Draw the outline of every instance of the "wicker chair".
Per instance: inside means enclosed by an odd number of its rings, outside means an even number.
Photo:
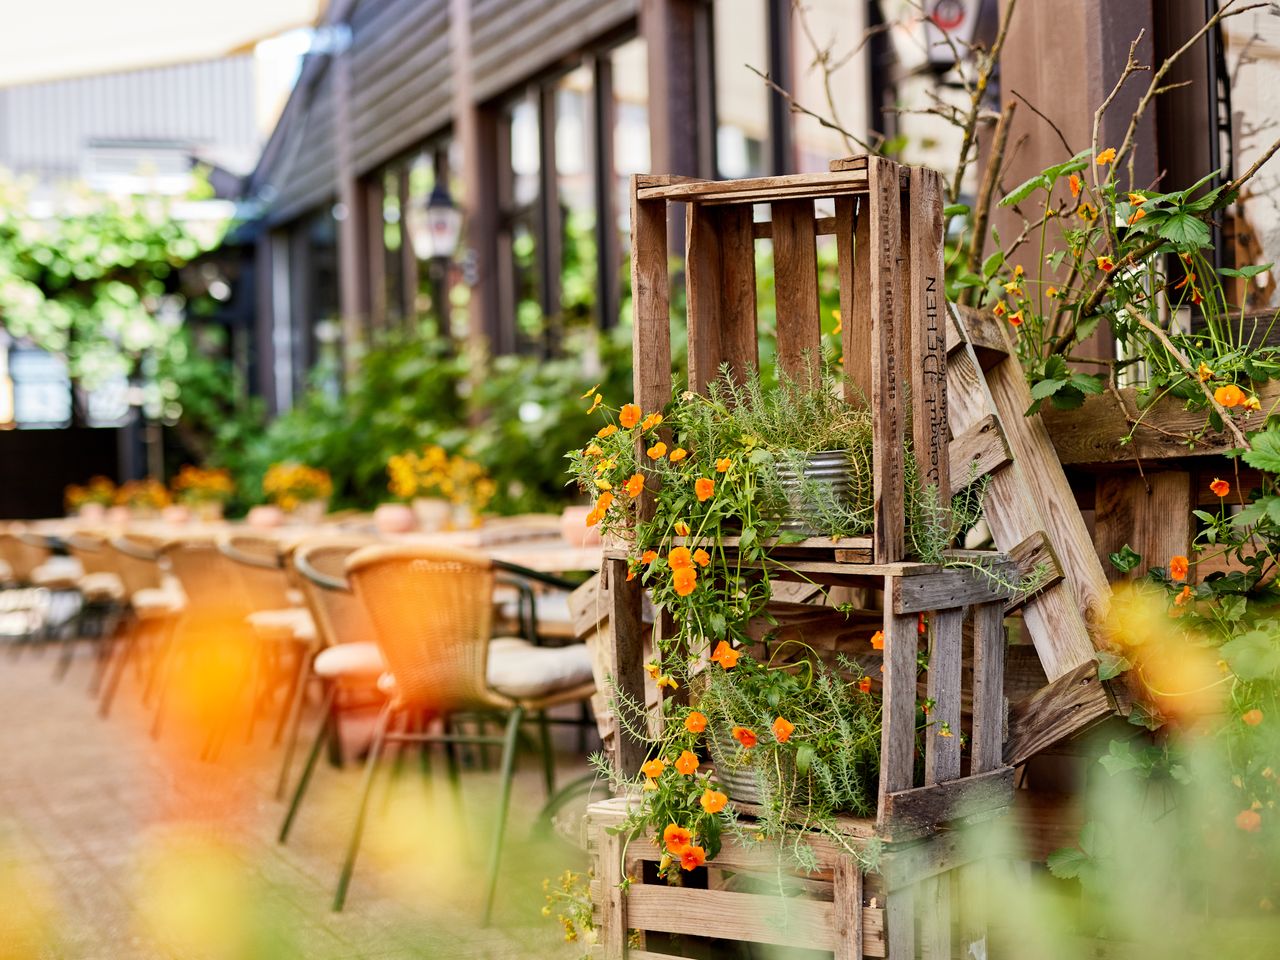
[[[159,673],[159,668],[185,601],[179,590],[166,585],[161,563],[161,550],[165,542],[162,538],[128,533],[111,539],[106,543],[113,568],[123,584],[127,615],[121,627],[110,640],[99,705],[99,713],[104,719],[109,715],[120,683],[131,663],[143,672],[143,703],[148,703]]]
[[[301,598],[293,590],[287,563],[288,547],[275,538],[255,534],[229,533],[218,538],[218,549],[234,563],[243,592],[250,609],[246,619],[259,643],[254,659],[253,707],[247,733],[251,737],[261,704],[272,697],[280,687],[284,688],[282,703],[271,744],[280,744],[290,713],[289,706],[295,698],[295,689],[318,641],[315,626],[306,608],[300,605]]]
[[[285,842],[325,741],[331,742],[335,759],[339,760],[338,715],[344,699],[361,693],[360,702],[380,704],[385,698],[377,689],[376,682],[387,668],[373,638],[374,634],[367,613],[351,591],[344,572],[345,559],[354,552],[375,542],[371,538],[354,536],[321,536],[304,540],[291,551],[290,559],[317,630],[320,647],[305,665],[294,690],[276,794],[278,799],[283,798],[288,782],[306,691],[312,681],[318,681],[323,689],[319,726],[279,836],[280,843]]]
[[[74,629],[66,638],[55,671],[55,677],[63,677],[73,661],[76,641],[85,640],[96,645],[95,668],[92,674],[90,692],[96,693],[105,665],[105,657],[109,647],[108,639],[118,629],[124,598],[123,582],[114,568],[112,551],[108,550],[106,536],[89,531],[77,531],[66,535],[64,542],[68,553],[80,566],[82,572],[77,581],[77,586],[82,602],[76,617]]]
[[[332,907],[342,909],[361,841],[370,791],[380,755],[388,742],[460,743],[501,743],[503,748],[498,816],[489,859],[483,918],[487,925],[491,914],[508,812],[518,733],[527,713],[588,699],[594,691],[586,648],[539,648],[512,637],[490,641],[496,566],[489,557],[465,550],[403,546],[374,546],[356,552],[346,561],[346,572],[358,599],[367,611],[389,671],[389,700],[380,715],[366,764],[361,802]],[[417,715],[446,720],[453,715],[494,713],[506,715],[505,735],[500,738],[454,734],[446,724],[440,733],[420,733],[390,728],[393,717],[407,719]],[[569,666],[544,679],[535,679],[541,666]],[[544,722],[542,744],[544,756],[549,762],[551,745]]]

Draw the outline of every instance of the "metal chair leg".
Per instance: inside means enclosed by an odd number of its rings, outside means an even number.
[[[282,844],[286,842],[293,823],[321,752],[329,736],[336,695],[336,684],[326,683],[324,695],[322,699],[320,721],[315,739],[309,752],[292,799],[279,833],[278,842]]]
[[[298,742],[300,725],[312,664],[312,658],[309,649],[300,652],[301,659],[292,694],[284,720],[284,747],[280,770],[274,795],[277,800],[283,799],[287,786],[289,773]],[[322,718],[322,727],[327,722],[327,718]],[[281,740],[278,729],[276,741]]]
[[[296,701],[302,696],[299,691],[305,692],[306,683],[310,673],[311,653],[309,645],[299,642],[293,644],[297,658],[297,667],[289,673],[288,684],[284,708],[281,711],[272,738],[272,746],[277,746],[282,742],[293,715]]]
[[[332,906],[333,911],[338,912],[343,909],[363,833],[370,795],[377,768],[378,761],[383,749],[389,724],[393,713],[392,704],[387,704],[380,714],[367,758],[360,802],[354,826]]]
[[[542,710],[538,714],[540,741],[540,749],[542,754],[544,781],[548,799],[555,793],[555,759],[549,721],[546,711]]]
[[[117,690],[130,662],[138,655],[137,645],[141,638],[141,625],[136,621],[132,621],[123,631],[121,635],[114,641],[104,671],[104,676],[98,710],[99,716],[105,719],[109,716]]]
[[[503,842],[505,834],[516,755],[517,740],[524,714],[523,708],[517,705],[509,714],[503,748],[500,795],[492,846],[489,859],[487,883],[482,925],[489,926],[495,896]]]

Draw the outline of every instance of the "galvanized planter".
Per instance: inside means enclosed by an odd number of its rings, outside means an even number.
[[[788,510],[780,519],[780,529],[812,537],[824,535],[818,524],[820,517],[819,504],[826,501],[844,506],[852,506],[855,498],[855,483],[848,450],[838,449],[781,457],[776,462],[775,471],[788,505]]]

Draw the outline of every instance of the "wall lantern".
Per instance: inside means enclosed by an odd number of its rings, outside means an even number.
[[[454,202],[445,185],[437,183],[425,204],[411,209],[407,225],[410,240],[417,258],[421,260],[451,260],[457,252],[462,227],[463,215]]]

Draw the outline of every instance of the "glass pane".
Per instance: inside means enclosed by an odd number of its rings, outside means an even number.
[[[595,123],[593,116],[593,75],[590,67],[582,66],[561,78],[556,90],[556,128],[555,143],[558,197],[561,223],[560,295],[561,326],[565,330],[594,323],[597,297],[597,271],[595,181],[593,166]]]
[[[9,373],[13,382],[14,398],[14,421],[21,427],[61,427],[70,424],[72,409],[71,384],[64,359],[36,348],[14,348],[9,355]]]
[[[864,41],[866,4],[852,4],[845,0],[807,0],[793,11],[793,23],[795,76],[792,89],[797,101],[865,141],[868,119],[868,48]],[[831,159],[866,151],[837,132],[821,125],[815,118],[793,113],[792,125],[798,172],[826,172]],[[824,53],[828,63],[829,80],[817,60]]]
[[[721,177],[732,178],[764,175],[766,171],[766,149],[769,119],[768,92],[763,80],[749,70],[748,65],[763,73],[768,71],[767,0],[717,0],[714,7],[714,29],[718,172]]]

